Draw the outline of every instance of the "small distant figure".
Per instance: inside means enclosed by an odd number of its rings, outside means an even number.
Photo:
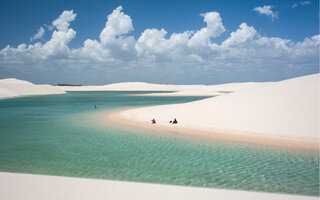
[[[95,104],[94,106],[95,110],[97,107]]]
[[[177,124],[178,123],[175,117],[174,120],[173,119],[172,124]]]
[[[157,120],[153,119],[151,120],[152,124],[156,124],[156,121]]]

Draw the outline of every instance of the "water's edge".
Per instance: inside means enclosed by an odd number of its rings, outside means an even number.
[[[91,117],[100,112],[111,111],[117,109],[141,106],[188,102],[201,99],[203,97],[151,97],[131,96],[140,92],[69,92],[63,95],[37,96],[0,100],[0,171],[62,176],[103,179],[188,186],[283,193],[304,195],[319,196],[319,156],[318,152],[309,151],[221,141],[210,141],[188,137],[183,137],[166,133],[156,134],[152,131],[130,130],[123,130],[105,123],[100,124]],[[96,104],[98,109],[93,109]]]

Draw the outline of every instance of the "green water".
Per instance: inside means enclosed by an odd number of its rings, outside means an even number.
[[[319,196],[319,152],[312,151],[239,143],[209,140],[193,137],[160,132],[122,129],[104,122],[97,122],[95,116],[103,112],[126,107],[190,102],[204,98],[202,97],[144,97],[130,95],[144,92],[68,92],[67,94],[61,95],[37,96],[0,100],[0,171],[92,178],[120,180],[177,185],[244,190]],[[93,105],[97,105],[97,109],[94,109]]]

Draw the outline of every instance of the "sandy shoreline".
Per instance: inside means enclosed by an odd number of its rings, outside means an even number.
[[[319,74],[314,74],[306,76],[275,82],[265,84],[214,97],[192,102],[176,104],[142,107],[111,113],[108,117],[114,122],[131,126],[178,133],[204,137],[214,139],[287,147],[319,150]],[[173,125],[168,122],[176,117],[178,124]],[[154,118],[158,122],[153,125],[150,124],[150,120]]]
[[[143,183],[94,179],[78,178],[55,176],[25,174],[0,172],[0,198],[3,199],[28,200],[35,200],[52,199],[56,200],[73,199],[81,200],[88,199],[92,199],[96,200],[101,199],[124,200],[130,199],[131,200],[164,200],[191,200],[200,199],[204,200],[219,199],[236,199],[245,200],[249,199],[262,200],[272,200],[276,199],[281,200],[315,200],[319,197],[293,195],[243,191],[230,190],[181,186],[166,185]]]
[[[127,118],[122,114],[136,108],[132,108],[130,109],[123,109],[101,115],[102,120],[110,120],[115,123],[121,126],[122,125],[133,127],[137,127],[156,131],[160,131],[171,132],[181,134],[191,135],[193,136],[207,138],[215,140],[222,140],[238,142],[258,144],[275,146],[295,148],[305,149],[312,150],[319,150],[319,142],[313,138],[301,137],[292,137],[276,135],[265,135],[257,134],[246,132],[242,132],[219,130],[212,130],[212,131],[190,128],[181,127],[179,124],[167,126],[159,124],[151,124],[150,121],[145,121],[145,122]]]

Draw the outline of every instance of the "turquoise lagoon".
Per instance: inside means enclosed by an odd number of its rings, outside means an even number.
[[[188,102],[206,98],[204,97],[147,97],[131,95],[147,92],[69,92],[62,95],[34,96],[0,100],[0,171],[91,178],[166,184],[254,191],[319,196],[319,153],[314,151],[221,141],[208,140],[201,138],[170,133],[133,129],[123,129],[106,122],[96,122],[95,117],[101,113],[130,107]],[[96,104],[98,109],[93,109]]]

